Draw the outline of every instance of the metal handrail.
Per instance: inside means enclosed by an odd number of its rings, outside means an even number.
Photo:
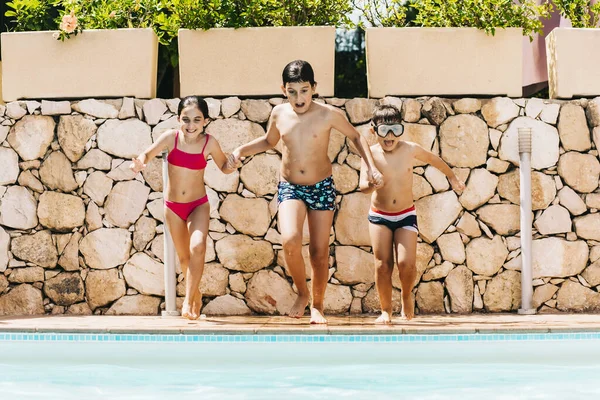
[[[164,272],[165,294],[165,310],[161,312],[162,317],[169,317],[178,316],[181,314],[177,311],[176,300],[176,288],[177,280],[175,266],[175,251],[173,242],[166,221],[166,217],[165,215],[164,228]],[[163,196],[168,184],[168,168],[167,151],[163,151],[162,154]]]

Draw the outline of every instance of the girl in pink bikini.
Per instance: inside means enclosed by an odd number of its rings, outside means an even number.
[[[236,169],[227,169],[227,158],[216,139],[205,133],[205,128],[208,123],[208,106],[205,100],[197,96],[188,96],[180,102],[178,109],[179,130],[170,130],[163,133],[155,143],[132,161],[130,168],[136,173],[144,169],[149,161],[166,149],[168,153],[168,169],[169,181],[165,191],[165,217],[168,228],[173,240],[186,281],[186,295],[182,308],[182,316],[189,319],[198,319],[203,301],[199,286],[203,273],[207,238],[210,218],[210,208],[204,184],[204,173],[209,155],[224,174],[229,174]]]

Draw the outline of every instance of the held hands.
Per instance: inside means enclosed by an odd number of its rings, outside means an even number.
[[[378,189],[382,187],[384,183],[382,174],[375,168],[370,170],[369,170],[367,174],[367,178],[369,182],[370,185],[376,189]]]
[[[450,183],[454,191],[461,193],[465,188],[466,187],[464,182],[457,177],[455,176],[450,179]]]
[[[134,158],[133,157],[132,162],[129,167],[134,173],[137,173],[146,168],[147,164],[143,163],[139,158]]]
[[[241,158],[238,151],[234,150],[231,154],[228,155],[227,166],[228,169],[236,169],[241,167],[242,163]]]

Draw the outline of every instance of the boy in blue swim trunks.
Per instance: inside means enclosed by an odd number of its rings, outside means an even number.
[[[332,176],[332,165],[327,153],[331,130],[336,129],[348,137],[356,147],[365,162],[364,179],[372,185],[379,185],[382,181],[381,176],[373,164],[373,159],[366,141],[348,121],[343,113],[331,106],[312,101],[316,88],[313,70],[307,61],[296,60],[284,67],[282,91],[289,102],[274,107],[266,135],[236,149],[229,158],[232,166],[239,165],[241,158],[269,150],[282,140],[281,181],[278,188],[279,212],[279,223],[285,260],[298,291],[298,296],[288,315],[292,317],[301,318],[309,302],[310,295],[306,281],[304,263],[301,251],[303,223],[307,215],[310,237],[309,249],[312,268],[312,286],[311,323],[326,323],[323,308],[323,301],[328,279],[329,237],[334,215],[336,194]]]
[[[417,218],[413,201],[413,163],[415,158],[430,165],[445,173],[455,191],[461,191],[465,188],[464,184],[441,158],[416,144],[402,140],[403,128],[400,111],[395,106],[385,105],[375,110],[372,120],[371,134],[376,135],[378,143],[370,147],[376,167],[384,176],[382,187],[376,187],[367,178],[367,166],[363,163],[361,170],[360,190],[365,193],[372,193],[369,215],[369,231],[374,253],[376,270],[375,276],[376,286],[380,299],[382,314],[375,322],[387,324],[391,323],[392,307],[392,274],[394,266],[394,247],[396,253],[399,276],[401,281],[402,305],[402,315],[409,320],[414,317],[414,305],[411,292],[415,283],[416,273],[416,249],[418,232]]]

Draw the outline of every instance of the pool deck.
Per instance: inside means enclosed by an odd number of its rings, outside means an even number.
[[[506,314],[436,315],[418,316],[409,322],[395,317],[391,326],[373,325],[375,317],[329,317],[329,324],[323,326],[309,325],[309,318],[293,319],[281,316],[249,316],[209,317],[194,321],[185,320],[180,317],[138,316],[48,316],[0,317],[0,332],[113,333],[176,334],[358,334],[462,334],[489,333],[553,333],[576,332],[600,332],[600,314],[559,314],[522,315]]]

